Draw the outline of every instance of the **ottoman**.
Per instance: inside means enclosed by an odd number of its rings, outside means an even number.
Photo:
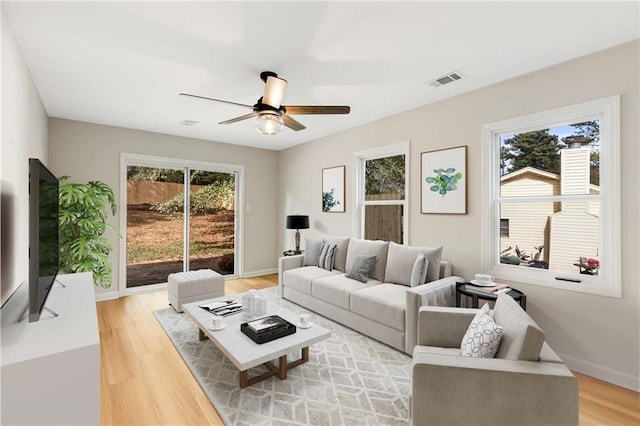
[[[204,269],[186,272],[174,273],[168,276],[168,297],[169,303],[178,312],[182,312],[182,304],[187,303],[224,296],[225,295],[224,286],[225,282],[223,277],[219,274],[209,269]]]

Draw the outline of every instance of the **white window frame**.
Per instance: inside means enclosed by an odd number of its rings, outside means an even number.
[[[409,209],[409,174],[410,176],[409,164],[410,142],[406,141],[354,153],[354,181],[356,184],[354,213],[353,218],[353,236],[356,238],[364,238],[365,230],[365,206],[370,205],[403,205],[403,245],[409,245],[409,226],[408,221]],[[396,155],[405,155],[405,195],[404,200],[387,200],[365,201],[365,161],[387,157]]]
[[[119,221],[121,233],[119,248],[119,275],[118,292],[120,297],[133,294],[155,291],[167,288],[167,283],[154,284],[130,288],[126,288],[127,242],[126,238],[127,224],[127,166],[139,166],[209,171],[235,174],[235,189],[236,199],[234,227],[235,236],[234,247],[234,274],[225,276],[225,279],[243,278],[243,249],[244,245],[243,228],[240,224],[244,223],[244,167],[245,166],[165,157],[149,155],[128,153],[122,152],[120,156],[120,197]],[[189,215],[185,214],[184,252],[188,254],[187,235],[189,228]],[[185,256],[182,270],[188,270],[189,264],[189,256]],[[185,191],[185,212],[189,205],[189,191]],[[185,188],[189,187],[189,176],[185,172]]]
[[[483,269],[500,280],[526,283],[555,288],[619,298],[622,297],[621,272],[620,173],[620,97],[616,95],[524,116],[482,125],[482,133],[484,157],[483,164],[484,201],[487,208],[483,209],[482,258]],[[600,200],[601,210],[599,225],[599,256],[601,267],[597,276],[547,270],[535,268],[501,264],[499,260],[500,246],[500,138],[504,136],[587,121],[600,118],[600,185],[602,189],[600,195],[553,196],[554,201],[581,200]],[[528,201],[545,201],[552,197],[528,197],[505,197],[509,202]]]

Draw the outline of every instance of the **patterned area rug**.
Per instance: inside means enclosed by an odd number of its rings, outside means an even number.
[[[288,378],[283,381],[274,377],[243,389],[239,387],[239,371],[209,340],[198,341],[198,327],[184,314],[178,314],[171,307],[154,311],[158,320],[226,425],[285,425],[302,424],[325,425],[409,425],[409,407],[411,358],[407,355],[312,312],[312,322],[331,330],[331,338],[310,346],[310,361],[288,371]],[[305,309],[277,296],[274,288],[259,291],[261,296],[296,313],[310,312]],[[249,377],[265,372],[264,367],[249,370]],[[290,361],[300,358],[299,352],[288,355]]]

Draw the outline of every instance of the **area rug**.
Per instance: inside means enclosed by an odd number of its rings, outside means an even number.
[[[285,381],[273,377],[244,389],[239,388],[239,371],[209,340],[199,341],[197,327],[185,313],[178,314],[171,307],[154,311],[158,320],[226,425],[288,425],[301,424],[324,425],[409,425],[409,396],[411,392],[410,374],[411,358],[403,353],[279,297],[274,288],[258,291],[261,296],[296,313],[310,312],[313,322],[331,330],[331,337],[310,347],[310,361],[290,370]],[[248,371],[250,377],[265,371],[262,367]],[[299,352],[288,355],[290,360],[299,359]]]

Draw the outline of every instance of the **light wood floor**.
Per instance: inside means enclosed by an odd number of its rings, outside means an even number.
[[[101,345],[101,424],[106,425],[222,425],[222,421],[153,315],[153,311],[167,306],[166,290],[97,303]],[[640,425],[640,394],[583,375],[577,374],[580,388],[580,425]],[[243,292],[277,285],[277,274],[254,278],[226,281],[226,294]]]

